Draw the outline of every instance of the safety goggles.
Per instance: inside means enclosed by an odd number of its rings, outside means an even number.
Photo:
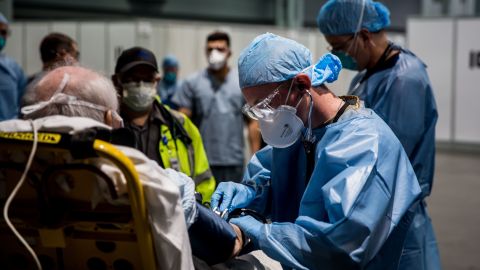
[[[261,120],[259,119],[267,120],[271,118],[274,114],[276,109],[271,105],[275,99],[279,102],[280,94],[280,88],[285,84],[282,83],[269,95],[265,98],[259,102],[255,104],[250,106],[251,105],[245,104],[242,108],[242,112],[249,117],[255,120]],[[286,105],[292,89],[293,83],[292,79],[288,92],[287,96],[283,104]],[[303,96],[294,107],[297,108],[303,98]]]
[[[272,93],[265,98],[259,102],[253,105],[245,104],[242,108],[242,112],[249,117],[255,120],[263,119],[267,119],[272,116],[274,112],[274,108],[270,105],[273,100],[279,95],[279,88],[283,85],[279,85]]]

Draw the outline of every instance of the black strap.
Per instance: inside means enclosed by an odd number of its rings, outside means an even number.
[[[398,55],[392,58],[388,59],[387,59],[390,53],[394,50],[400,50],[401,48],[397,45],[391,42],[389,42],[387,46],[382,55],[373,68],[367,70],[364,77],[360,80],[360,84],[367,80],[368,78],[377,72],[388,68],[393,66],[396,62],[398,59]]]
[[[167,124],[174,140],[178,138],[179,139],[187,146],[189,146],[192,142],[192,140],[187,132],[184,128],[183,126],[169,110],[164,106],[160,104],[158,104],[159,111],[168,123]]]
[[[317,142],[311,142],[304,139],[303,144],[306,155],[306,177],[305,186],[307,186],[309,182],[311,176],[315,165],[315,149]],[[358,106],[359,100],[358,96],[341,96],[340,98],[345,102],[332,119],[324,123],[321,127],[337,122],[338,120],[343,114],[350,105],[354,106]]]

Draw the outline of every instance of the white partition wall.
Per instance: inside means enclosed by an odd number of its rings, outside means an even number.
[[[107,58],[106,73],[109,74],[113,74],[116,62],[122,51],[129,48],[133,47],[137,44],[136,39],[136,24],[132,22],[114,22],[110,23],[107,23],[107,27],[106,54]]]
[[[408,20],[407,29],[408,46],[429,65],[428,71],[433,85],[439,112],[439,121],[437,125],[437,140],[448,141],[456,143],[480,144],[480,107],[477,102],[480,98],[480,37],[477,32],[480,27],[480,19],[476,18],[469,19],[465,18],[460,19],[450,18],[417,18]]]
[[[53,22],[50,27],[50,31],[53,32],[57,32],[65,34],[69,36],[75,40],[78,40],[79,36],[78,35],[78,24],[74,22]]]
[[[25,67],[25,63],[26,59],[23,44],[25,43],[24,38],[23,32],[24,24],[22,23],[13,23],[9,25],[10,31],[10,36],[8,37],[6,45],[4,50],[5,54],[13,58],[17,61],[19,65]]]
[[[80,62],[85,66],[92,69],[103,72],[107,71],[106,50],[106,23],[89,22],[79,23],[79,38],[77,41],[79,46],[80,54]]]
[[[439,116],[436,128],[436,134],[437,140],[445,141],[449,141],[453,140],[453,130],[452,119],[453,109],[452,105],[453,93],[454,51],[454,21],[451,19],[436,19],[432,20],[418,19],[410,19],[407,23],[407,36],[408,48],[418,56],[426,63],[428,72],[436,99]]]
[[[480,23],[480,19],[462,19],[457,21],[457,34],[455,39],[457,42],[456,57],[455,102],[456,109],[454,117],[455,121],[455,139],[467,143],[480,143],[480,108],[479,104],[480,98],[480,34],[479,36]]]
[[[25,52],[24,69],[25,73],[31,75],[42,70],[42,64],[39,52],[39,46],[42,40],[47,34],[51,32],[50,28],[48,23],[24,23],[24,44]]]

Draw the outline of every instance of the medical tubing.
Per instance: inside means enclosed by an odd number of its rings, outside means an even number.
[[[32,149],[30,153],[29,158],[26,165],[23,173],[20,180],[14,188],[8,198],[5,204],[3,214],[5,221],[14,234],[25,247],[33,258],[39,270],[43,270],[41,264],[37,256],[34,251],[16,229],[9,219],[8,214],[9,207],[15,196],[22,185],[25,181],[28,172],[30,168],[37,149],[38,137],[37,131],[34,123],[31,119],[29,121],[32,127],[34,136]]]

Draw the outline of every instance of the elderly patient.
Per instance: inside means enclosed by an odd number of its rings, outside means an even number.
[[[240,230],[235,226],[231,226],[195,201],[194,190],[194,182],[185,175],[170,169],[163,169],[139,151],[128,147],[116,146],[130,158],[135,165],[146,192],[149,215],[152,220],[152,229],[155,240],[155,249],[159,258],[158,265],[161,269],[192,269],[193,265],[187,227],[190,234],[190,241],[193,247],[193,254],[209,263],[215,263],[219,260],[224,260],[236,254],[242,245]],[[58,68],[46,74],[32,83],[24,96],[22,113],[25,118],[35,119],[36,126],[40,129],[45,128],[57,128],[64,131],[75,131],[80,129],[93,127],[116,128],[122,126],[122,121],[116,112],[118,108],[118,101],[114,87],[110,81],[100,74],[84,68],[71,66]],[[110,173],[116,184],[117,193],[126,193],[126,184],[123,177]],[[212,244],[223,243],[220,247],[224,249],[222,252],[209,254],[200,250],[202,244],[207,251]],[[6,131],[13,126],[21,126],[20,120],[15,120],[0,123],[0,130]],[[199,232],[212,227],[204,225],[212,224],[217,225],[216,230]],[[210,239],[212,243],[205,243],[206,239]]]

